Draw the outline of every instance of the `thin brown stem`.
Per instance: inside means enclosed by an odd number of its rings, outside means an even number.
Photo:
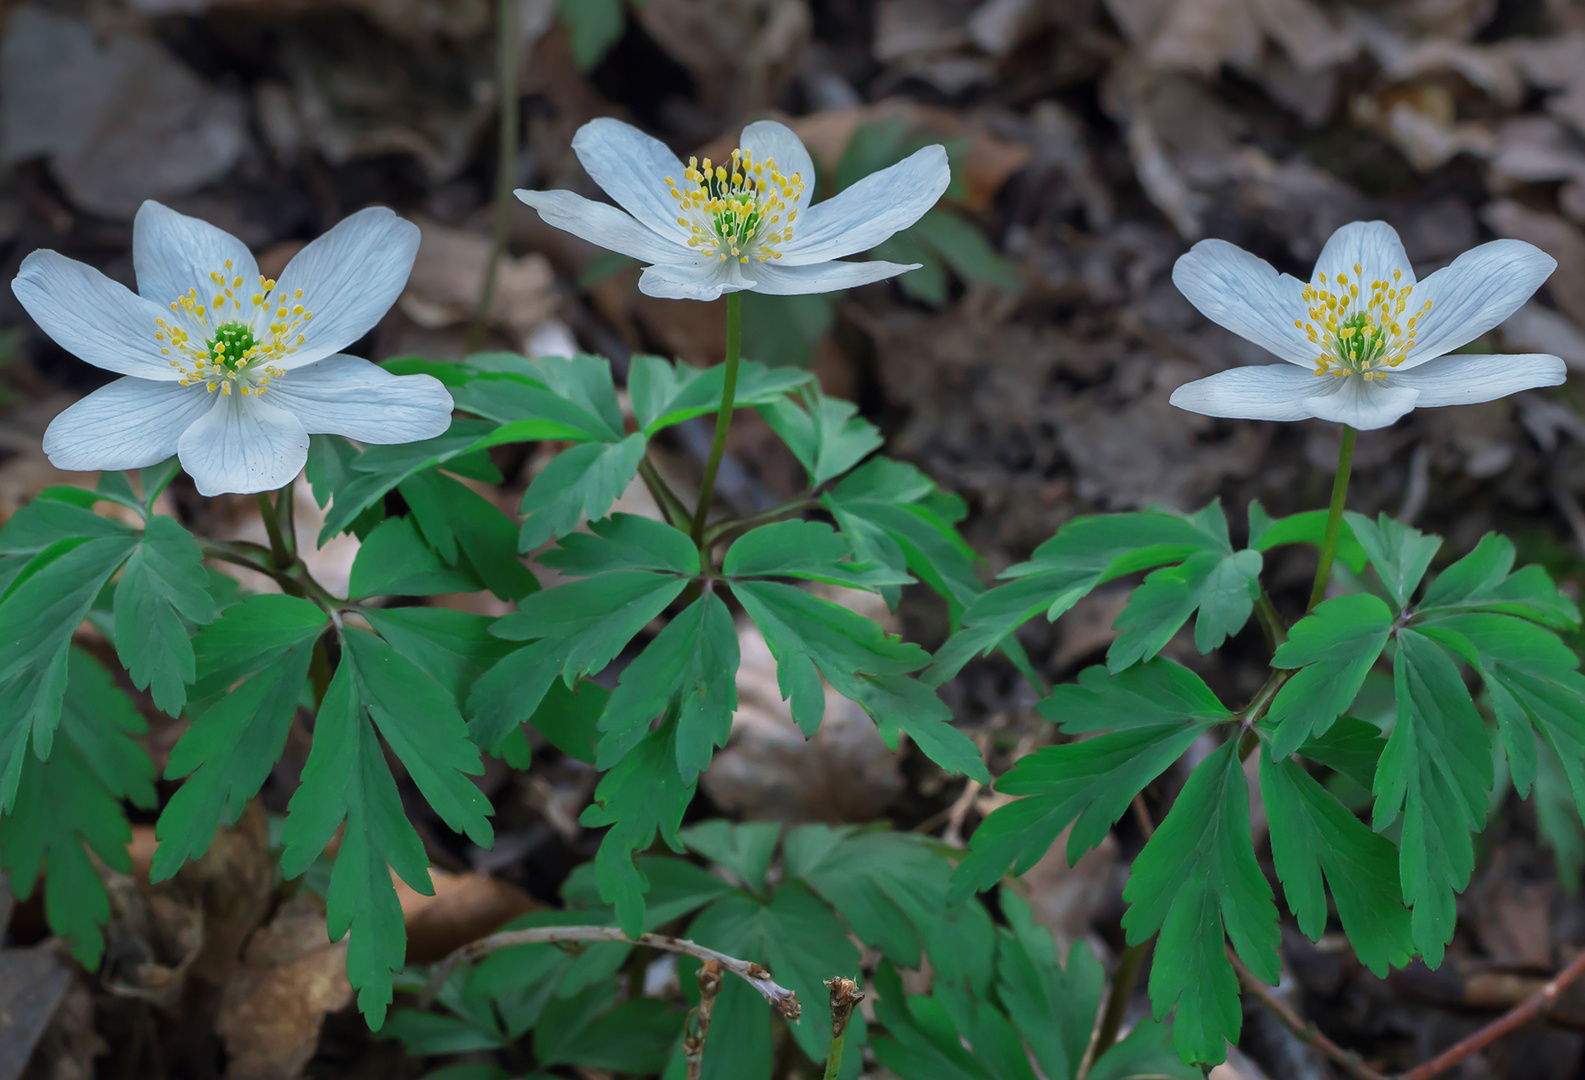
[[[1354,1080],[1389,1080],[1386,1076],[1367,1065],[1357,1053],[1341,1048],[1329,1038],[1312,1022],[1304,1020],[1248,969],[1230,948],[1227,953],[1244,989],[1275,1016],[1281,1024],[1307,1045],[1325,1057]]]
[[[702,1069],[702,1056],[710,1025],[714,1002],[721,986],[720,962],[711,958],[703,962],[697,974],[697,979],[700,990],[700,1003],[689,1015],[682,1045],[686,1067],[686,1080],[700,1080]]]
[[[1501,1037],[1517,1029],[1554,1004],[1563,990],[1585,974],[1585,950],[1533,995],[1491,1023],[1432,1059],[1403,1074],[1401,1080],[1429,1080],[1450,1070]]]
[[[427,1007],[453,970],[460,964],[502,948],[528,944],[607,942],[639,944],[661,950],[719,962],[721,968],[745,980],[758,991],[778,1014],[792,1021],[798,1020],[802,1008],[794,992],[775,983],[766,969],[757,963],[739,959],[684,939],[647,932],[631,939],[616,927],[590,925],[536,927],[493,934],[454,951],[434,967],[420,997],[420,1003]]]
[[[846,1034],[853,1011],[865,997],[852,979],[840,976],[823,981],[829,992],[829,1000],[832,1018],[832,1040],[824,1073],[824,1080],[837,1080],[840,1073]]]

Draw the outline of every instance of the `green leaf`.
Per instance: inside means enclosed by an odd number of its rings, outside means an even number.
[[[446,688],[458,704],[465,702],[470,688],[488,669],[511,649],[512,645],[488,633],[493,620],[486,616],[435,607],[382,608],[366,607],[361,612],[376,631],[400,653],[416,664]]]
[[[304,473],[316,503],[322,508],[329,504],[333,495],[351,479],[351,464],[359,457],[359,451],[349,440],[341,436],[324,434],[310,435],[310,445]]]
[[[687,533],[663,522],[631,514],[615,513],[602,520],[591,522],[588,533],[572,533],[562,538],[557,546],[539,554],[537,561],[549,568],[570,576],[590,576],[617,570],[653,570],[693,576],[700,573],[699,551]]]
[[[875,1056],[886,1069],[904,1080],[1010,1080],[989,1071],[963,1043],[965,1039],[937,998],[906,994],[892,966],[884,963],[876,973],[874,988],[880,993],[873,1003],[877,1020],[885,1029],[885,1035],[878,1035],[871,1041]],[[1027,1080],[1027,1074],[1015,1076],[1012,1080]]]
[[[984,590],[974,570],[978,558],[956,530],[955,523],[967,513],[960,500],[939,492],[931,481],[912,466],[877,456],[852,471],[823,496],[822,502],[837,522],[858,560],[886,567],[899,576],[908,571],[947,600],[954,623],[961,618],[963,609]],[[894,587],[882,590],[889,604],[895,606],[899,594]]]
[[[1248,788],[1237,752],[1238,738],[1231,738],[1197,766],[1169,813],[1134,862],[1123,898],[1131,905],[1122,920],[1129,944],[1139,944],[1160,931],[1148,985],[1154,1014],[1159,1021],[1176,1006],[1173,1039],[1180,1056],[1189,1063],[1216,1064],[1225,1058],[1227,1041],[1237,1042],[1241,1026],[1238,979],[1225,952],[1224,932],[1241,959],[1257,977],[1274,984],[1280,975],[1278,918],[1272,892],[1255,858],[1250,828]]]
[[[790,698],[792,715],[806,735],[813,735],[824,713],[825,697],[818,675],[822,675],[839,693],[862,706],[875,722],[887,743],[895,748],[898,732],[906,732],[927,756],[946,769],[989,783],[989,776],[976,744],[952,725],[952,713],[929,688],[905,675],[929,661],[925,651],[886,633],[877,624],[841,606],[811,596],[794,587],[773,581],[733,581],[731,589],[765,639],[778,664],[778,684],[784,698]]]
[[[1409,526],[1391,519],[1383,512],[1375,523],[1359,513],[1346,512],[1344,516],[1392,599],[1400,610],[1406,607],[1442,543],[1440,538],[1423,534]]]
[[[593,765],[595,760],[598,722],[608,703],[610,691],[590,680],[581,680],[574,690],[559,682],[553,682],[528,722],[553,746],[568,757]],[[526,768],[509,760],[517,768]]]
[[[1077,1080],[1098,1014],[1106,973],[1086,942],[1074,942],[1069,949],[1066,966],[1059,965],[1057,945],[1049,931],[1035,921],[1027,902],[1010,888],[1002,888],[999,901],[1010,928],[998,931],[996,962],[998,998],[1048,1080]]]
[[[713,591],[702,595],[672,619],[624,671],[599,722],[601,737],[596,757],[596,768],[608,769],[647,735],[652,724],[674,705],[677,713],[677,767],[684,781],[690,783],[709,765],[716,747],[725,745],[737,705],[736,676],[740,657],[736,631],[726,605]]]
[[[1494,777],[1490,743],[1457,666],[1442,647],[1416,630],[1400,630],[1394,668],[1398,719],[1381,756],[1374,784],[1373,828],[1380,833],[1403,812],[1403,827],[1400,842],[1400,875],[1404,896],[1411,906],[1414,943],[1432,969],[1439,965],[1456,923],[1455,895],[1467,885],[1475,861],[1471,835],[1484,821]]]
[[[1220,646],[1227,637],[1241,629],[1251,613],[1259,591],[1260,553],[1247,550],[1228,555],[1208,551],[1195,553],[1180,565],[1153,571],[1135,591],[1113,625],[1121,632],[1107,651],[1107,668],[1114,672],[1156,656],[1196,610],[1200,610],[1195,633],[1196,646],[1203,655]]]
[[[813,386],[804,392],[802,405],[787,397],[759,407],[760,414],[806,469],[811,487],[817,487],[850,469],[883,444],[883,438],[873,425],[857,416],[857,406],[850,402],[826,397]]]
[[[650,847],[658,834],[675,852],[683,850],[677,830],[695,789],[695,783],[684,781],[677,768],[676,722],[670,717],[601,778],[592,803],[578,819],[586,827],[610,826],[595,857],[595,875],[601,899],[615,908],[617,923],[629,937],[636,937],[644,926],[646,878],[634,863],[633,855]]]
[[[810,1060],[824,1062],[830,1046],[829,997],[822,980],[836,976],[857,977],[860,957],[840,919],[802,884],[790,881],[779,888],[768,904],[740,892],[722,898],[703,911],[688,928],[688,936],[702,945],[765,965],[779,984],[796,991],[803,1010],[802,1020],[788,1029]],[[704,1053],[703,1080],[742,1080],[769,1076],[771,1011],[759,994],[742,979],[725,978],[712,1020],[712,1030],[733,1032],[735,1037],[714,1045],[715,1055]],[[863,1018],[854,1013],[846,1043],[855,1060],[865,1038]]]
[[[464,569],[502,600],[516,600],[539,589],[538,581],[517,555],[517,527],[485,497],[439,472],[427,469],[400,483],[399,488],[423,537],[448,565]]]
[[[1328,514],[1325,510],[1306,511],[1273,520],[1257,500],[1252,500],[1248,509],[1249,529],[1249,548],[1265,553],[1277,546],[1296,543],[1306,543],[1318,548],[1322,545]],[[1364,550],[1354,536],[1352,528],[1346,519],[1341,521],[1334,557],[1356,575],[1361,573],[1368,561]]]
[[[800,578],[853,587],[877,589],[883,586],[908,584],[913,579],[882,566],[848,562],[851,551],[849,543],[828,525],[813,521],[789,520],[758,527],[738,538],[729,548],[723,561],[722,572],[729,577],[769,576]]]
[[[30,734],[34,753],[40,761],[48,760],[67,684],[67,660],[71,638],[101,590],[137,542],[134,536],[123,531],[118,535],[57,541],[33,556],[0,600],[0,812],[10,812]]]
[[[332,505],[317,541],[322,547],[331,538],[349,528],[403,480],[425,469],[446,463],[454,471],[462,471],[465,455],[476,450],[495,431],[496,425],[488,421],[454,420],[447,432],[434,438],[411,443],[373,446],[363,450],[345,470],[346,483],[334,489]],[[485,460],[481,477],[499,479],[499,474]]]
[[[1159,659],[1109,678],[1098,665],[1081,673],[1079,685],[1062,685],[1040,708],[1048,718],[1061,719],[1069,732],[1092,730],[1094,725],[1122,729],[1078,742],[1045,747],[1018,760],[996,783],[999,793],[1024,797],[994,810],[971,835],[970,852],[953,875],[953,898],[992,887],[1011,866],[1015,874],[1024,874],[1045,855],[1062,831],[1072,825],[1065,854],[1070,864],[1102,840],[1136,795],[1174,762],[1209,725],[1232,717],[1196,675],[1170,662]]]
[[[327,923],[331,941],[339,940],[351,929],[347,958],[348,976],[358,992],[358,1004],[373,1030],[381,1027],[392,996],[392,975],[404,966],[406,938],[402,913],[391,879],[392,868],[419,894],[433,895],[424,845],[408,820],[372,724],[368,722],[353,663],[344,661],[337,669],[318,712],[312,747],[299,785],[290,802],[282,836],[281,870],[288,879],[302,874],[316,860],[336,830],[345,821],[327,896]]]
[[[554,998],[546,1003],[534,1036],[535,1053],[541,1066],[570,1065],[619,1073],[654,1074],[664,1066],[669,1048],[679,1029],[681,1015],[666,1001],[646,996],[618,1003],[616,983],[608,981],[566,999]]]
[[[1362,962],[1379,978],[1386,978],[1391,967],[1404,967],[1414,954],[1408,912],[1401,903],[1396,850],[1390,842],[1367,828],[1294,761],[1261,756],[1261,794],[1271,822],[1275,868],[1300,929],[1313,941],[1319,940],[1327,925],[1327,905],[1322,883],[1324,873],[1346,935]]]
[[[532,716],[558,672],[570,687],[579,677],[601,671],[654,617],[659,616],[687,585],[686,579],[669,574],[626,569],[571,582],[530,595],[521,602],[518,611],[498,619],[490,632],[506,640],[539,640],[502,658],[473,686],[468,703],[470,734],[478,745],[492,750],[505,735]]]
[[[1488,532],[1470,553],[1438,575],[1429,587],[1416,610],[1422,620],[1444,612],[1484,610],[1527,618],[1555,629],[1570,629],[1580,625],[1579,609],[1571,600],[1559,593],[1544,569],[1533,565],[1511,573],[1515,555],[1512,543],[1503,537]]]
[[[729,870],[747,887],[757,892],[763,892],[772,858],[781,830],[775,822],[759,822],[735,824],[719,818],[706,821],[682,831],[681,838],[687,847]]]
[[[309,668],[313,645],[330,621],[323,611],[306,600],[278,595],[250,596],[227,610],[194,638],[198,679],[192,694],[193,723],[172,748],[165,774],[168,780],[186,777],[161,814],[155,830],[159,843],[152,860],[151,879],[156,882],[172,877],[185,861],[203,856],[219,824],[237,821],[247,802],[259,790],[283,750]]]
[[[1538,746],[1538,762],[1533,791],[1533,800],[1541,839],[1553,852],[1558,879],[1566,894],[1572,898],[1579,895],[1582,873],[1585,868],[1585,828],[1570,780],[1557,754],[1547,745],[1543,743]]]
[[[1146,1018],[1137,1023],[1127,1035],[1100,1057],[1086,1075],[1085,1080],[1200,1080],[1204,1073],[1196,1067],[1185,1065],[1174,1052],[1172,1031],[1165,1025]]]
[[[724,364],[700,369],[684,363],[673,363],[655,356],[641,354],[633,356],[628,375],[628,389],[640,430],[647,435],[704,414],[715,413],[719,408],[724,388]],[[734,409],[776,403],[813,379],[812,372],[786,367],[773,368],[750,360],[740,361],[738,379],[734,394]]]
[[[808,369],[812,364],[814,352],[835,321],[835,304],[830,296],[823,294],[805,294],[789,296],[773,296],[755,291],[742,292],[743,314],[743,351],[774,369]]]
[[[622,35],[626,22],[623,0],[557,0],[562,20],[568,31],[575,61],[579,68],[586,71],[596,66]]]
[[[0,868],[5,871],[11,892],[21,901],[30,898],[43,869],[45,876],[45,914],[52,931],[67,941],[75,958],[87,968],[96,968],[105,947],[101,927],[110,920],[109,897],[89,855],[89,850],[113,870],[131,873],[128,845],[133,837],[120,801],[125,798],[146,809],[154,807],[153,764],[136,740],[147,728],[131,701],[115,686],[111,675],[83,651],[72,649],[67,664],[69,675],[62,710],[59,737],[47,762],[28,755],[23,762],[13,808],[0,818]]]
[[[536,474],[524,495],[520,509],[526,518],[521,528],[518,544],[520,550],[528,551],[572,531],[585,515],[593,521],[605,517],[616,500],[633,480],[646,448],[646,437],[640,432],[614,444],[590,443],[572,447],[564,451]]]
[[[938,253],[955,273],[966,282],[991,285],[1013,292],[1022,291],[1022,279],[1015,266],[996,252],[979,228],[957,214],[942,210],[926,211],[910,230],[910,235]]]
[[[115,588],[114,611],[117,653],[138,689],[149,689],[156,706],[174,718],[179,715],[186,700],[186,686],[196,678],[193,647],[189,635],[189,624],[204,624],[214,620],[216,612],[202,564],[203,555],[192,535],[170,517],[158,516],[149,518],[141,542],[133,551]]]
[[[1061,528],[1055,536],[1036,549],[1030,561],[1011,567],[1000,576],[1009,581],[978,596],[963,614],[963,627],[940,651],[925,679],[936,686],[955,675],[973,655],[992,649],[1020,625],[1043,612],[1053,622],[1098,585],[1130,573],[1179,562],[1202,550],[1231,554],[1224,520],[1219,534],[1214,527],[1209,531],[1187,518],[1160,512],[1146,512],[1076,518]]]
[[[467,364],[482,373],[454,395],[459,407],[505,424],[496,437],[510,437],[510,441],[541,439],[617,442],[623,438],[624,423],[607,359],[587,354],[541,357],[530,360],[512,353],[473,354]]]
[[[687,915],[726,894],[734,891],[733,887],[703,868],[685,860],[667,856],[640,856],[634,863],[649,882],[643,927],[648,930]],[[594,863],[587,862],[575,867],[562,887],[562,895],[571,911],[567,912],[569,923],[586,923],[602,918],[609,923],[609,910],[601,910]],[[740,846],[746,851],[753,843],[743,837]],[[742,825],[743,830],[758,830],[759,825]],[[691,829],[679,835],[690,842]],[[725,823],[718,818],[704,824]]]
[[[425,543],[413,519],[409,517],[397,517],[384,520],[366,536],[354,560],[349,577],[349,598],[360,599],[381,595],[426,595],[477,591],[482,585],[469,570],[448,566],[438,553]]]
[[[93,513],[91,509],[66,499],[66,492],[77,492],[86,495],[81,489],[50,488],[17,510],[0,530],[0,556],[35,556],[58,541],[76,538],[112,538],[129,536],[131,531],[117,521]]]
[[[1369,594],[1352,594],[1325,601],[1292,627],[1288,640],[1275,651],[1271,666],[1281,669],[1299,669],[1282,686],[1271,705],[1265,722],[1272,731],[1270,754],[1274,760],[1288,756],[1313,735],[1324,735],[1333,721],[1348,710],[1381,652],[1393,627],[1393,615],[1383,601]]]
[[[839,911],[860,941],[878,948],[892,962],[909,967],[918,967],[922,949],[936,945],[936,935],[945,903],[950,866],[917,835],[886,830],[858,831],[855,826],[836,827],[814,824],[791,829],[782,843],[786,876],[804,883]]]
[[[1348,716],[1341,716],[1323,734],[1313,737],[1299,747],[1298,753],[1305,758],[1323,764],[1352,779],[1367,791],[1372,787],[1385,740],[1380,730],[1370,723]]]

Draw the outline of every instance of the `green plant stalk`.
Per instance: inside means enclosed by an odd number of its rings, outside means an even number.
[[[832,1040],[824,1073],[823,1080],[838,1080],[844,1049],[846,1030],[835,1036]]]
[[[482,346],[496,287],[500,262],[505,250],[510,217],[512,190],[515,182],[520,119],[517,87],[518,65],[518,38],[516,24],[517,0],[498,0],[497,37],[497,79],[499,97],[498,165],[495,188],[491,246],[479,299],[466,339],[466,348],[470,353]]]
[[[272,565],[276,569],[284,571],[292,565],[294,558],[288,546],[276,508],[269,492],[258,492],[256,497],[269,541]],[[290,488],[288,483],[286,491]]]
[[[1307,609],[1311,610],[1324,599],[1336,551],[1351,469],[1356,433],[1352,427],[1344,425],[1328,515],[1322,542],[1318,566]]]
[[[1090,1052],[1089,1062],[1085,1069],[1086,1074],[1093,1065],[1116,1041],[1128,1003],[1133,996],[1152,938],[1138,944],[1128,946],[1122,953],[1107,996],[1099,1028]]]
[[[735,292],[727,294],[727,335],[724,386],[713,440],[702,479],[691,532],[693,540],[707,559],[704,537],[713,491],[734,409],[741,340],[741,295]]]

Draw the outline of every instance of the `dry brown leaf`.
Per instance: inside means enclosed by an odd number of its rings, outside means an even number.
[[[428,219],[418,218],[422,239],[411,277],[399,301],[402,312],[422,327],[433,329],[471,320],[482,292],[491,250],[489,237],[472,232],[450,228]],[[545,256],[532,253],[519,257],[501,257],[488,318],[491,324],[510,334],[516,342],[524,343],[535,328],[553,314],[557,298],[554,272]]]
[[[301,894],[284,903],[269,923],[252,937],[241,965],[226,984],[215,1026],[230,1055],[225,1080],[293,1080],[317,1049],[324,1015],[346,1006],[353,995],[346,971],[347,940],[329,942],[325,914],[314,899]]]
[[[407,932],[407,963],[430,963],[440,960],[455,949],[484,937],[512,919],[545,906],[514,885],[486,875],[475,873],[451,873],[431,867],[430,874],[435,894],[428,896],[418,893],[393,873],[392,877],[402,909]]]

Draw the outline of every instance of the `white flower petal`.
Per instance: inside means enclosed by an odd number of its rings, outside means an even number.
[[[182,374],[170,365],[155,337],[157,320],[169,311],[140,296],[91,267],[51,250],[38,250],[26,256],[12,285],[13,292],[40,328],[59,345],[88,363],[109,371],[156,381],[178,381]]]
[[[1322,378],[1293,366],[1277,364],[1232,368],[1181,386],[1171,394],[1170,403],[1185,410],[1215,417],[1292,421],[1314,416],[1309,403],[1325,387]]]
[[[1388,385],[1412,387],[1419,392],[1416,407],[1450,406],[1485,402],[1537,387],[1560,385],[1565,381],[1566,366],[1559,357],[1546,354],[1509,354],[1487,355],[1459,354],[1437,358],[1413,370],[1392,372],[1387,381]]]
[[[755,162],[773,160],[778,171],[788,179],[800,173],[805,186],[790,207],[801,214],[807,210],[813,200],[815,188],[815,169],[809,152],[795,133],[784,124],[768,120],[751,123],[743,129],[738,146],[751,154]]]
[[[1556,261],[1536,246],[1514,239],[1502,239],[1483,244],[1459,256],[1452,264],[1433,273],[1415,287],[1404,316],[1414,315],[1426,299],[1432,302],[1431,311],[1417,321],[1416,344],[1399,370],[1408,369],[1461,347],[1499,324],[1526,302],[1557,266]]]
[[[229,233],[195,217],[184,215],[150,199],[140,206],[134,221],[133,256],[139,294],[163,306],[197,288],[200,303],[211,304],[217,290],[210,273],[222,273],[229,287],[239,276],[243,281],[237,291],[246,290],[248,297],[257,291],[258,270],[255,259],[245,244]]]
[[[1350,285],[1358,284],[1362,292],[1368,295],[1370,283],[1376,280],[1393,281],[1393,271],[1401,271],[1400,284],[1413,285],[1415,281],[1412,268],[1398,234],[1389,224],[1380,221],[1350,223],[1336,230],[1329,239],[1317,261],[1311,279],[1312,285],[1320,285],[1320,274],[1326,274],[1326,287],[1336,291],[1338,275],[1343,274]]]
[[[830,199],[814,205],[795,222],[793,239],[781,247],[783,265],[792,266],[821,262],[865,251],[914,223],[936,204],[951,180],[945,148],[935,145],[925,147],[893,166],[867,176]]]
[[[834,261],[802,266],[782,266],[770,262],[746,267],[746,274],[754,279],[753,291],[773,295],[791,295],[837,291],[887,279],[917,268],[921,264],[900,264],[882,261],[851,262]]]
[[[639,284],[640,291],[652,297],[672,299],[714,300],[726,292],[751,290],[755,284],[743,274],[744,267],[735,260],[724,260],[707,256],[697,256],[695,262],[687,264],[659,264],[649,267],[640,275]]]
[[[1316,378],[1330,381],[1336,389],[1312,398],[1308,404],[1312,415],[1320,419],[1346,424],[1358,430],[1372,430],[1389,426],[1412,410],[1417,404],[1419,391],[1411,386],[1393,385],[1388,381],[1367,381],[1353,375],[1344,377],[1322,376]]]
[[[43,449],[54,466],[71,471],[118,470],[140,468],[156,464],[176,454],[181,434],[212,406],[204,387],[123,377],[89,394],[57,415],[44,433]]]
[[[590,200],[566,190],[534,191],[521,189],[513,192],[521,201],[535,209],[546,223],[602,247],[650,264],[697,259],[697,254],[673,235],[664,237],[619,208]]]
[[[300,328],[304,341],[296,352],[274,363],[286,370],[312,363],[347,347],[372,329],[392,306],[407,283],[420,242],[420,229],[385,207],[375,207],[356,212],[307,245],[287,264],[272,295],[271,303],[302,304],[314,317]],[[293,298],[297,289],[304,291],[300,300]]]
[[[1295,323],[1308,317],[1303,298],[1304,284],[1294,277],[1279,273],[1269,263],[1224,240],[1201,240],[1175,262],[1172,274],[1174,284],[1192,304],[1211,320],[1291,363],[1312,369],[1320,350]]]
[[[390,444],[416,441],[441,435],[450,425],[454,401],[440,381],[425,374],[398,376],[367,360],[339,353],[270,382],[264,402],[294,414],[308,433],[338,434],[369,444]]]
[[[215,393],[206,395],[214,400],[211,408],[183,432],[177,445],[182,467],[192,476],[200,494],[209,496],[226,493],[250,493],[278,489],[295,477],[305,465],[310,436],[295,415],[256,397]]]
[[[572,147],[589,176],[620,205],[641,222],[662,235],[679,237],[685,242],[689,232],[675,222],[679,212],[664,180],[669,176],[679,185],[684,185],[683,165],[666,145],[633,126],[611,118],[598,118],[581,126],[572,140]]]

